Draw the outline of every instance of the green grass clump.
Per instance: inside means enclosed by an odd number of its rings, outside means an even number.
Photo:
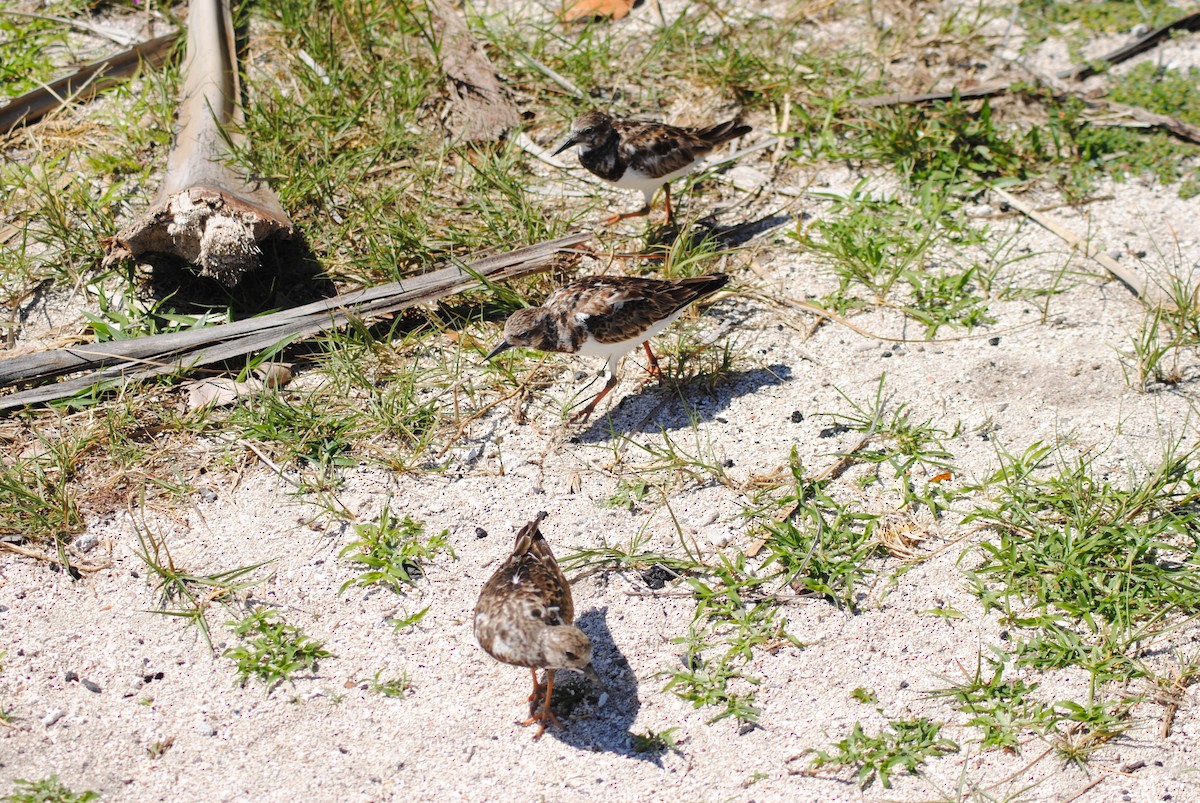
[[[880,516],[856,509],[854,503],[837,501],[827,490],[828,480],[814,481],[807,478],[794,448],[789,461],[794,487],[772,502],[771,507],[794,510],[780,521],[770,520],[764,525],[769,556],[762,568],[776,567],[783,581],[798,591],[805,590],[817,593],[852,611],[856,609],[859,590],[874,573],[866,562],[882,550],[875,532]]]
[[[1162,462],[1143,477],[1122,485],[1095,475],[1093,455],[1064,460],[1049,446],[1037,443],[1020,455],[1003,457],[1004,464],[987,483],[996,489],[995,502],[979,507],[964,520],[989,524],[998,534],[998,540],[982,544],[983,561],[975,571],[977,590],[991,607],[998,607],[1015,619],[1026,606],[1043,615],[1064,615],[1095,630],[1105,623],[1124,629],[1159,621],[1171,614],[1186,616],[1200,612],[1200,580],[1196,568],[1200,553],[1200,465],[1198,452],[1169,450]],[[1056,472],[1044,478],[1039,470],[1050,459],[1056,459]]]
[[[1069,0],[1021,0],[1019,7],[1023,24],[1029,28],[1034,44],[1049,37],[1063,35],[1063,27],[1078,23],[1080,34],[1112,33],[1124,31],[1141,23],[1155,28],[1169,21],[1179,14],[1175,6],[1167,0],[1139,0],[1133,3],[1126,0],[1093,0],[1089,2],[1073,2]]]
[[[968,225],[956,210],[954,201],[928,183],[906,200],[896,197],[873,197],[862,185],[846,198],[834,201],[830,215],[817,221],[801,239],[803,247],[816,255],[839,281],[838,289],[820,301],[825,307],[841,314],[877,306],[894,308],[924,325],[929,338],[945,325],[972,328],[994,321],[988,312],[987,298],[997,267],[985,269],[964,250],[985,241],[988,233]]]
[[[874,736],[867,735],[860,723],[855,723],[850,735],[835,745],[836,752],[818,751],[811,765],[814,771],[826,767],[856,766],[859,786],[864,789],[877,778],[885,788],[890,788],[890,776],[901,768],[915,775],[928,759],[959,751],[958,743],[939,735],[943,724],[924,718],[909,720],[896,720],[889,723],[887,729]]]
[[[234,603],[237,594],[254,586],[259,581],[245,580],[247,576],[266,562],[206,575],[192,573],[175,564],[166,541],[148,528],[135,523],[134,528],[141,548],[134,552],[145,564],[155,582],[161,608],[157,613],[182,619],[186,624],[197,627],[211,649],[212,643],[207,615],[214,603],[230,606]]]
[[[4,803],[86,803],[99,797],[98,793],[90,790],[78,793],[72,791],[58,780],[57,775],[52,775],[47,778],[37,781],[18,779],[14,781],[14,790],[0,800]]]
[[[226,649],[223,654],[234,661],[242,686],[253,676],[264,683],[269,694],[280,683],[291,678],[296,671],[314,668],[319,660],[332,656],[321,643],[310,638],[297,628],[279,619],[277,612],[270,608],[262,607],[239,620],[226,623],[243,643],[239,646]]]
[[[0,14],[0,97],[14,97],[35,88],[55,78],[59,69],[54,62],[54,52],[65,50],[66,40],[64,28],[52,20]]]
[[[347,545],[338,554],[368,570],[342,584],[341,592],[352,586],[380,585],[402,594],[405,588],[413,586],[423,573],[422,562],[434,559],[439,551],[446,551],[453,559],[457,557],[449,542],[449,530],[444,530],[423,540],[425,526],[408,516],[400,519],[391,511],[390,500],[384,504],[377,521],[369,523],[352,525],[359,538]]]
[[[973,672],[961,681],[953,683],[948,687],[930,692],[931,696],[949,699],[957,709],[970,717],[965,724],[981,730],[980,746],[985,749],[995,748],[1020,752],[1023,738],[1030,732],[1037,734],[1046,734],[1060,718],[1053,708],[1033,696],[1039,685],[1035,682],[1029,683],[1020,678],[1010,679],[1005,677],[1006,663],[1004,659],[988,658],[985,665],[981,655]]]

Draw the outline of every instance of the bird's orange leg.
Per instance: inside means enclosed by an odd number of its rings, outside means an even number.
[[[520,723],[523,727],[539,722],[539,728],[533,737],[535,741],[541,738],[548,724],[552,724],[561,730],[562,726],[551,710],[551,701],[553,689],[554,674],[555,670],[547,668],[546,697],[539,713]]]
[[[530,706],[530,716],[533,717],[537,708],[537,703],[542,699],[542,687],[538,680],[538,673],[536,668],[531,668],[533,684],[533,690],[528,699]]]
[[[667,221],[669,225],[674,226],[675,222],[671,203],[670,182],[664,184],[665,200],[665,205],[667,216]]]
[[[648,341],[643,341],[643,345],[649,361],[646,371],[650,374],[651,378],[656,378],[661,381],[663,377],[662,371],[658,361],[651,349]]]
[[[618,382],[616,375],[612,373],[604,387],[587,405],[583,410],[573,415],[570,420],[571,423],[578,423],[584,421],[589,417],[603,397],[612,390]]]
[[[650,206],[647,205],[642,208],[633,212],[614,214],[601,220],[601,225],[612,225],[623,220],[635,217],[647,216],[650,212]]]

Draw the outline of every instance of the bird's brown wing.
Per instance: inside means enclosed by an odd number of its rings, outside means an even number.
[[[740,124],[740,119],[735,119],[699,130],[637,120],[614,121],[614,127],[619,132],[621,154],[628,167],[644,175],[655,177],[665,176],[687,167],[703,157],[712,150],[730,140],[749,132],[752,128]]]
[[[715,275],[674,280],[660,280],[638,277],[587,277],[562,288],[546,302],[548,307],[557,295],[564,317],[571,315],[584,325],[593,338],[602,343],[617,343],[627,341],[646,331],[656,322],[669,317],[689,304],[717,290],[728,281],[728,276]]]
[[[477,609],[487,603],[511,616],[540,620],[549,625],[573,623],[573,605],[569,585],[538,526],[545,514],[539,514],[538,518],[524,526],[518,534],[513,553],[485,584]]]
[[[713,149],[714,145],[691,130],[665,124],[634,121],[613,121],[620,135],[621,155],[628,168],[641,174],[655,178],[668,175],[691,165]]]

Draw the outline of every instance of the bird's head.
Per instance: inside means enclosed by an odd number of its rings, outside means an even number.
[[[543,652],[547,669],[571,669],[579,671],[598,686],[604,686],[592,665],[593,650],[588,636],[580,629],[571,625],[559,625],[545,629],[543,636]]]
[[[600,146],[615,134],[611,118],[599,111],[592,111],[579,116],[573,123],[567,139],[552,155],[556,156],[571,147],[577,145],[583,146],[584,150],[589,150]]]
[[[550,319],[542,309],[532,307],[519,310],[511,315],[505,323],[503,340],[485,357],[489,360],[512,347],[530,347],[548,350],[547,341],[549,334]]]

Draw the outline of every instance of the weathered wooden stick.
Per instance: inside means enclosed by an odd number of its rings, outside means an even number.
[[[465,290],[483,280],[498,281],[542,270],[555,255],[588,241],[588,233],[576,233],[502,254],[485,257],[464,266],[453,265],[414,278],[349,293],[293,309],[212,327],[37,353],[0,361],[0,388],[20,382],[43,381],[65,373],[83,370],[94,371],[84,376],[0,397],[0,411],[72,395],[100,382],[117,379],[129,381],[166,373],[184,373],[197,367],[256,352],[342,326],[352,318],[377,317]]]
[[[1177,30],[1195,31],[1200,29],[1200,12],[1194,12],[1149,32],[1122,47],[1103,55],[1089,63],[1075,65],[1056,73],[1058,78],[1073,80],[1081,80],[1097,73],[1094,64],[1101,63],[1115,65],[1150,49],[1169,37],[1171,33]]]
[[[1013,208],[1024,214],[1071,246],[1102,266],[1114,277],[1127,287],[1134,295],[1145,303],[1155,303],[1161,306],[1170,302],[1159,293],[1149,293],[1146,285],[1136,273],[1123,266],[1110,256],[1072,231],[1055,219],[1042,213],[1000,188],[992,187],[991,191]]]
[[[88,100],[104,89],[132,74],[144,63],[153,66],[161,65],[180,34],[172,33],[136,45],[120,53],[85,65],[69,76],[64,77],[19,96],[0,108],[0,134],[6,134],[20,126],[35,123],[47,114],[68,102]]]

